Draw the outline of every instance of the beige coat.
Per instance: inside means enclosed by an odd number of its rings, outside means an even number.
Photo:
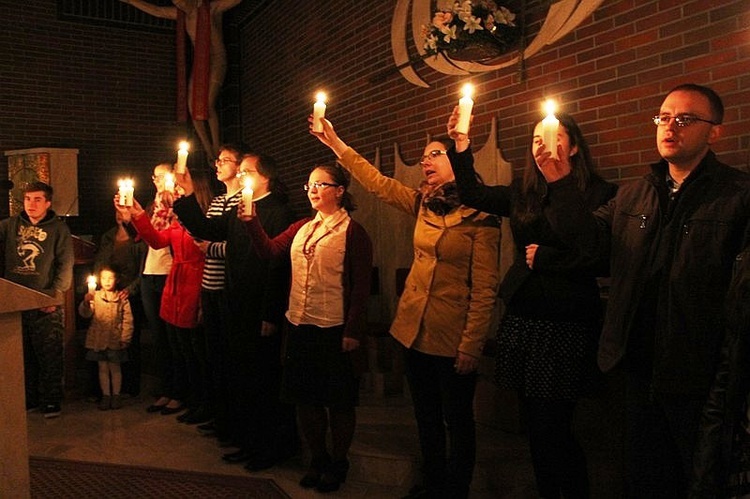
[[[463,205],[444,216],[440,216],[421,206],[419,202],[420,192],[382,174],[365,159],[349,147],[342,156],[340,162],[367,190],[391,205],[416,217],[414,236],[414,259],[390,330],[395,339],[407,347],[432,355],[454,357],[459,352],[479,357],[490,328],[499,281],[499,244],[500,240],[499,219]]]
[[[82,317],[87,318],[93,317],[86,336],[85,347],[94,351],[113,350],[119,350],[123,348],[122,344],[130,344],[133,332],[133,317],[128,299],[122,300],[118,299],[110,300],[105,299],[105,290],[96,290],[94,299],[90,304],[83,300],[79,305],[78,310]]]

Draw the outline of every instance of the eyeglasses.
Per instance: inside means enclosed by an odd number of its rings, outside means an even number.
[[[323,182],[316,181],[314,182],[310,182],[303,185],[304,191],[308,191],[312,189],[322,190],[328,187],[338,187],[339,184]]]
[[[165,176],[165,174],[155,174],[157,175],[152,175],[152,178],[151,176],[152,181],[163,180]]]
[[[447,151],[443,150],[432,150],[426,155],[421,156],[419,163],[423,165],[428,158],[431,162],[432,161],[436,159],[438,157],[442,155],[447,154]]]
[[[222,166],[228,164],[236,164],[240,162],[230,158],[217,158],[214,163],[218,166]]]
[[[257,170],[243,170],[245,171],[241,171],[237,172],[236,177],[237,178],[241,178],[254,173],[257,173]]]
[[[687,127],[697,122],[704,122],[713,125],[718,125],[719,123],[709,120],[704,119],[688,114],[682,114],[675,116],[673,116],[666,114],[658,115],[653,117],[653,123],[657,126],[668,126],[671,120],[675,121],[677,127]]]

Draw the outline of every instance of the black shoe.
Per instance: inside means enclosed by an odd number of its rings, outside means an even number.
[[[147,407],[146,411],[149,413],[154,413],[161,412],[166,406],[166,404],[162,404],[158,405],[156,404],[152,404]]]
[[[278,461],[274,458],[269,456],[255,456],[248,461],[244,466],[245,469],[251,472],[255,472],[264,470],[269,469],[276,465]]]
[[[178,416],[177,416],[176,420],[181,423],[183,423],[190,417],[198,410],[196,407],[191,407],[186,411]]]
[[[44,418],[55,418],[61,415],[61,409],[59,404],[48,404],[43,407],[42,411]]]
[[[307,472],[299,481],[299,485],[304,488],[313,488],[319,485],[323,471],[330,463],[330,457],[326,455],[321,457],[313,458]]]
[[[204,406],[199,406],[197,410],[194,411],[184,418],[183,422],[189,425],[206,423],[211,420],[213,416],[208,409]]]
[[[240,450],[232,453],[224,454],[221,459],[228,463],[238,463],[250,460],[253,456],[251,453],[241,448]]]
[[[165,406],[160,410],[160,414],[163,415],[173,415],[185,410],[185,406],[183,405],[179,405],[179,406],[172,408]]]
[[[216,428],[213,422],[207,422],[209,423],[201,424],[196,427],[199,433],[206,436],[211,436],[216,434]]]
[[[333,461],[325,470],[321,476],[317,486],[315,487],[318,492],[324,493],[337,491],[346,480],[349,468],[349,460]]]

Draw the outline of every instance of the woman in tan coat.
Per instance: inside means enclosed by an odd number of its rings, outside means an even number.
[[[467,498],[475,461],[475,430],[473,403],[479,359],[490,325],[498,284],[499,221],[495,217],[460,204],[450,163],[446,155],[447,145],[436,140],[427,145],[420,162],[425,178],[419,189],[410,188],[391,178],[385,176],[339,138],[330,122],[323,120],[323,132],[310,132],[336,154],[341,164],[370,192],[389,204],[415,217],[414,258],[390,332],[404,347],[407,375],[413,400],[424,464],[426,497]]]

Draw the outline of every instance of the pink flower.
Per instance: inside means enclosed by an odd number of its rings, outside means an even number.
[[[453,18],[453,14],[449,12],[436,12],[434,16],[432,21],[434,26],[435,26],[439,29],[446,27],[450,24]]]

